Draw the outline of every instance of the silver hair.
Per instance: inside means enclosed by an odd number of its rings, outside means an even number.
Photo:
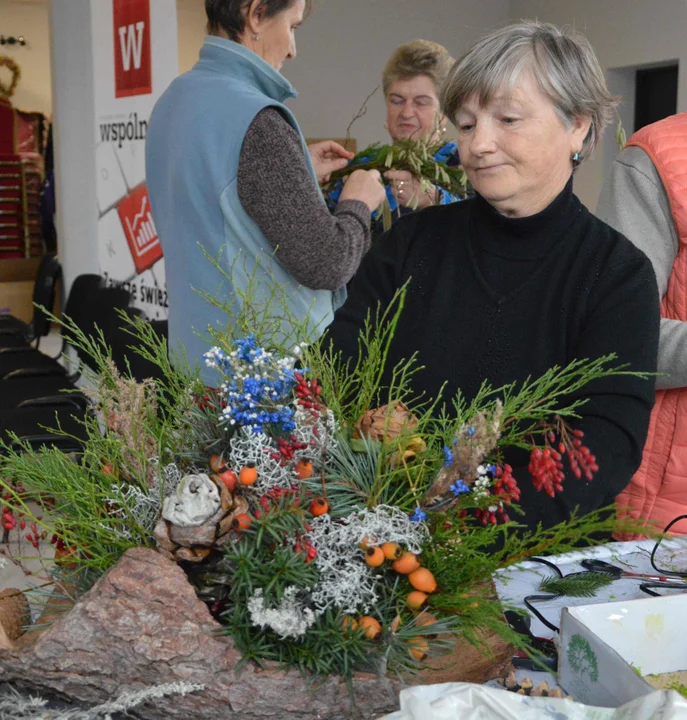
[[[574,30],[530,20],[525,20],[492,32],[480,40],[461,58],[454,64],[444,87],[441,98],[443,111],[454,124],[461,106],[471,97],[477,95],[481,105],[487,105],[498,91],[513,88],[523,72],[530,70],[542,91],[552,102],[561,120],[570,128],[576,118],[591,117],[591,126],[579,154],[578,165],[592,154],[606,125],[611,121],[618,100],[608,90],[604,76],[593,48],[586,38]]]

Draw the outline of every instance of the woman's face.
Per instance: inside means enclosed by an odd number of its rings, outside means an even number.
[[[257,2],[253,2],[250,10],[243,43],[259,55],[274,68],[280,71],[285,61],[296,57],[296,48],[295,31],[302,23],[306,5],[305,0],[293,0],[286,9],[270,17],[261,17]],[[257,11],[252,10],[257,5]]]
[[[439,99],[434,82],[428,75],[418,75],[411,78],[393,81],[389,86],[386,99],[387,111],[387,124],[389,133],[394,141],[402,139],[423,139],[427,136],[432,137],[437,130],[437,122],[440,129],[444,129],[446,121],[441,113]]]
[[[569,127],[562,121],[550,99],[543,93],[531,73],[526,72],[511,90],[496,94],[486,106],[481,106],[477,96],[469,97],[457,113],[458,141],[460,159],[471,183],[477,192],[503,215],[518,217],[531,215],[541,211],[562,191],[572,172],[572,155],[580,151],[590,126],[590,118],[579,118]]]

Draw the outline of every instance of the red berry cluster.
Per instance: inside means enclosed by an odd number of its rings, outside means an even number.
[[[562,455],[555,449],[547,446],[543,449],[536,447],[532,448],[528,469],[533,478],[533,485],[537,491],[543,491],[551,497],[555,497],[556,492],[561,492],[563,489],[562,484],[565,479],[565,475],[563,471]]]
[[[65,544],[63,540],[57,536],[58,535],[53,534],[50,540],[50,544],[54,545],[56,551],[63,552],[67,549]]]
[[[298,488],[294,486],[287,488],[274,488],[266,492],[266,494],[260,497],[258,501],[261,509],[256,509],[254,515],[257,519],[261,519],[263,515],[270,513],[273,509],[272,501],[280,501],[284,498],[293,498],[293,507],[298,507],[300,503],[300,498],[296,496]]]
[[[592,480],[593,476],[599,469],[595,457],[582,441],[584,434],[582,430],[576,429],[570,430],[562,419],[558,418],[556,430],[549,430],[545,436],[545,447],[533,447],[530,457],[529,470],[533,478],[533,484],[536,490],[545,492],[551,497],[555,497],[556,492],[562,492],[565,475],[563,468],[563,456],[567,456],[572,473],[578,479],[584,476],[587,481]]]
[[[201,410],[215,409],[218,407],[223,410],[226,406],[226,399],[221,394],[219,389],[207,386],[205,388],[205,395],[195,398],[195,402]]]
[[[510,518],[505,508],[520,500],[521,493],[518,485],[512,473],[512,467],[508,464],[504,464],[503,467],[497,466],[494,472],[494,482],[488,494],[493,500],[487,508],[475,510],[475,516],[485,526],[490,523],[495,525],[499,522],[506,523],[510,522]],[[489,509],[496,506],[495,510]]]
[[[306,380],[301,373],[295,372],[294,376],[296,383],[294,390],[297,400],[297,404],[306,409],[321,411],[322,407],[321,393],[322,389],[317,380]]]
[[[3,509],[1,525],[5,533],[6,538],[8,533],[16,527],[18,523],[18,521],[9,507],[5,506]],[[24,524],[25,527],[25,521]]]
[[[27,523],[22,512],[16,515],[10,507],[4,506],[2,512],[2,517],[0,524],[3,530],[3,542],[9,542],[9,533],[18,526],[22,532],[26,529]],[[35,523],[30,524],[31,535],[27,534],[25,538],[37,548],[39,540],[46,536],[46,533],[39,534]],[[2,498],[6,501],[11,499],[12,495],[8,493]],[[37,515],[36,520],[39,521],[43,518]]]
[[[29,527],[30,529],[30,533],[26,533],[25,537],[28,542],[36,549],[38,549],[40,542],[45,539],[47,535],[47,531],[39,532],[36,523],[31,523]]]
[[[305,560],[306,564],[311,562],[317,556],[317,550],[306,537],[297,537],[294,548],[297,553],[305,553]]]
[[[277,451],[270,453],[271,458],[276,461],[280,461],[283,466],[295,459],[295,451],[307,449],[308,445],[305,443],[298,441],[296,437],[292,435],[287,439],[280,437],[276,439]]]
[[[521,493],[516,480],[513,475],[513,468],[508,464],[504,464],[503,467],[497,466],[494,474],[495,480],[492,489],[493,494],[499,497],[504,504],[509,505],[520,500]]]
[[[272,503],[275,501],[280,501],[284,498],[292,498],[293,507],[296,508],[300,505],[299,487],[293,486],[289,488],[274,488],[270,490],[264,495],[259,498],[260,509],[256,509],[253,513],[256,519],[260,520],[263,516],[268,514],[273,511],[274,507]],[[310,542],[307,538],[297,533],[294,546],[296,552],[305,554],[307,563],[311,562],[316,556],[317,552]],[[305,532],[311,532],[312,526],[304,522],[303,527]]]
[[[584,476],[587,481],[591,481],[594,475],[599,469],[595,455],[593,455],[588,447],[583,444],[582,439],[584,435],[583,431],[576,429],[572,431],[572,439],[569,432],[565,436],[565,444],[561,443],[568,455],[568,459],[574,476],[579,479]]]

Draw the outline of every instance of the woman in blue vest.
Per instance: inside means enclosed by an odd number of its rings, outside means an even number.
[[[288,296],[288,313],[299,322],[307,319],[313,339],[323,332],[346,293],[343,289],[355,272],[370,243],[370,215],[385,198],[378,171],[354,171],[345,186],[336,213],[329,213],[317,183],[347,164],[352,155],[334,142],[321,143],[309,149],[294,117],[283,103],[297,93],[279,70],[285,61],[296,56],[295,31],[303,21],[310,0],[205,0],[209,34],[201,50],[199,61],[190,71],[175,79],[156,104],[148,128],[146,151],[147,180],[153,216],[164,251],[169,308],[170,348],[185,353],[191,365],[198,364],[208,348],[208,327],[221,331],[232,321],[218,305],[230,303],[239,311],[243,295],[250,287],[254,304],[269,298],[276,282]],[[280,341],[289,341],[293,328],[286,317],[277,330]],[[207,383],[216,380],[211,369],[200,368]],[[205,256],[215,257],[231,282]]]

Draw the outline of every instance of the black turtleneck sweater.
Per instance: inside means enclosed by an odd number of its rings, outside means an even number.
[[[396,290],[408,281],[406,303],[391,348],[387,371],[416,352],[422,369],[412,379],[413,393],[426,399],[435,397],[446,381],[445,397],[450,399],[460,389],[469,402],[485,380],[494,388],[540,376],[555,365],[565,366],[577,358],[595,358],[612,353],[636,371],[656,372],[659,325],[658,293],[651,263],[626,238],[588,212],[572,192],[572,179],[562,193],[542,213],[524,218],[504,218],[481,197],[412,214],[398,221],[371,249],[354,278],[346,304],[337,312],[328,334],[345,358],[356,358],[358,337],[369,309],[387,305]],[[575,506],[584,513],[611,504],[639,466],[654,398],[654,381],[619,376],[593,381],[581,394],[589,399],[575,425],[584,430],[586,443],[596,456],[600,469],[591,484],[568,476],[562,494],[553,500],[534,490],[527,469],[528,456],[518,449],[505,453],[521,486],[525,524],[549,526],[565,520]]]

